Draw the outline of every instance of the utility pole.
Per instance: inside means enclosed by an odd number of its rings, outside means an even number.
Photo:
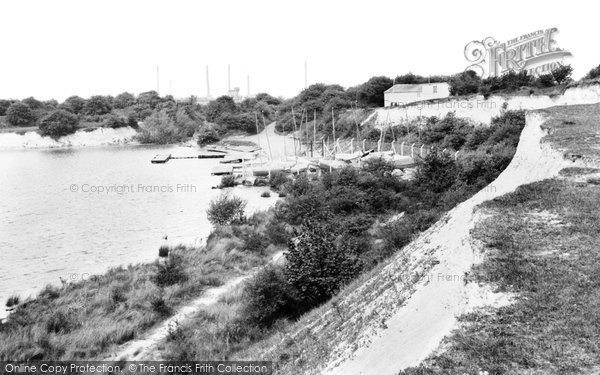
[[[230,72],[230,64],[228,64],[228,95],[231,90]]]
[[[207,98],[210,98],[210,92],[209,75],[209,67],[210,66],[206,65],[206,88],[207,92],[206,94]]]
[[[159,67],[157,64],[156,71],[156,81],[157,93],[160,94],[160,86],[159,81],[160,83],[159,76]]]
[[[249,99],[250,95],[250,77],[251,76],[247,75],[247,96]]]

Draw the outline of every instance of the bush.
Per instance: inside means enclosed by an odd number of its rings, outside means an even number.
[[[265,191],[261,193],[261,197],[266,198],[272,197],[271,196],[271,195],[269,191]]]
[[[225,188],[234,187],[236,184],[235,177],[232,175],[224,175],[226,176],[222,176],[221,181],[219,187],[221,188]]]
[[[295,238],[289,242],[286,256],[285,277],[298,294],[297,298],[306,309],[313,307],[325,301],[332,296],[344,285],[351,281],[359,272],[361,268],[359,260],[341,244],[337,241],[333,229],[327,228],[321,220],[314,221],[306,220]]]
[[[255,230],[251,230],[244,240],[244,250],[255,253],[262,253],[266,248],[268,244],[267,238],[259,232]]]
[[[197,141],[198,145],[203,146],[213,143],[217,142],[221,139],[218,132],[213,125],[208,125],[199,128],[197,136]]]
[[[129,126],[129,119],[122,116],[117,115],[117,114],[112,113],[107,116],[105,120],[104,119],[103,127],[116,128],[124,127]]]
[[[168,306],[166,304],[163,298],[159,297],[151,300],[151,304],[152,310],[156,313],[161,316],[168,316],[172,313],[172,309]]]
[[[187,275],[184,273],[182,263],[182,257],[172,253],[164,262],[156,261],[156,274],[151,277],[151,279],[157,286],[162,287],[178,284],[187,280]]]
[[[244,211],[246,204],[241,198],[224,194],[218,198],[210,202],[207,212],[208,220],[214,225],[226,225],[236,223],[243,222],[244,218]]]
[[[73,114],[64,110],[56,110],[44,117],[39,122],[39,127],[41,135],[57,138],[77,132],[79,119]]]
[[[598,66],[590,70],[586,76],[584,77],[587,79],[594,79],[600,77],[600,65],[598,65]]]
[[[0,116],[5,116],[8,109],[13,102],[9,100],[0,99]]]
[[[243,317],[252,324],[267,328],[273,325],[273,323],[279,319],[299,316],[301,310],[297,305],[294,295],[294,291],[288,283],[285,277],[284,272],[281,268],[273,266],[267,266],[253,277],[246,285],[244,290],[245,298],[247,302],[244,308]]]
[[[571,79],[571,75],[573,71],[573,68],[569,65],[564,65],[552,70],[551,74],[552,74],[555,80],[558,84],[564,84],[568,83]]]
[[[110,113],[112,109],[112,100],[105,96],[97,95],[92,97],[86,101],[82,112],[89,115],[102,115]]]
[[[28,126],[34,122],[35,118],[31,109],[28,105],[20,102],[16,102],[11,104],[6,111],[6,119],[9,124],[13,126]]]
[[[78,96],[72,96],[68,98],[65,101],[59,105],[59,109],[62,109],[75,114],[79,114],[82,113],[86,103],[86,100]]]
[[[274,172],[270,174],[268,185],[276,191],[281,189],[289,180],[286,173],[281,172]]]
[[[75,328],[73,323],[71,320],[70,316],[65,313],[61,311],[54,311],[48,319],[45,324],[45,328],[47,333],[66,333],[70,332],[74,328]]]
[[[480,77],[473,70],[469,70],[458,74],[454,76],[449,79],[450,91],[450,95],[463,95],[474,94],[478,92],[481,81]]]
[[[551,87],[555,85],[555,81],[554,76],[550,73],[546,74],[544,74],[537,77],[536,82],[536,86],[544,88]]]

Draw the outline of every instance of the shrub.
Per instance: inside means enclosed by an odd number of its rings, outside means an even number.
[[[227,225],[229,224],[243,222],[244,218],[244,210],[247,203],[240,198],[235,196],[231,196],[224,194],[218,198],[210,202],[207,212],[208,220],[214,225]]]
[[[481,81],[480,77],[473,70],[469,70],[458,74],[454,76],[449,79],[450,91],[450,95],[464,95],[473,94],[478,92]]]
[[[279,190],[289,181],[287,176],[285,173],[281,172],[274,172],[270,174],[269,181],[269,186],[275,190]]]
[[[289,242],[286,256],[285,277],[298,294],[298,300],[302,303],[304,308],[311,308],[325,301],[332,296],[344,285],[353,279],[360,270],[360,263],[356,257],[346,251],[347,249],[338,242],[332,229],[326,227],[322,221],[315,221],[307,220],[303,224],[296,237]]]
[[[42,135],[58,138],[75,132],[78,128],[78,118],[73,114],[64,110],[56,110],[44,117],[39,122],[39,128]]]
[[[87,100],[83,108],[83,113],[90,115],[102,115],[110,113],[112,109],[112,101],[109,97],[98,95],[96,95]]]
[[[208,125],[208,126],[201,127],[198,131],[197,137],[197,141],[198,145],[202,146],[213,143],[218,142],[220,138],[218,131],[212,126]]]
[[[68,98],[65,101],[59,105],[59,109],[62,109],[75,114],[78,114],[82,112],[85,106],[86,102],[86,100],[78,96],[72,96]]]
[[[287,244],[290,236],[286,228],[285,224],[274,218],[271,218],[267,223],[265,229],[265,234],[269,241],[271,243],[275,245],[280,245]]]
[[[294,297],[294,291],[288,283],[285,277],[284,272],[281,268],[273,266],[267,266],[253,277],[245,286],[244,292],[247,302],[244,308],[243,315],[250,323],[258,325],[262,327],[270,327],[278,319],[298,316],[301,310],[298,307]]]
[[[16,102],[11,104],[6,111],[6,119],[9,124],[13,126],[26,126],[31,124],[35,119],[33,113],[31,109],[26,103]]]
[[[544,88],[551,87],[555,85],[555,81],[554,76],[550,73],[546,74],[543,74],[537,77],[536,82],[536,86]]]
[[[13,102],[9,100],[0,99],[0,116],[5,116],[8,109]]]
[[[587,79],[594,79],[600,77],[600,65],[598,65],[598,66],[590,70],[585,77]]]
[[[265,191],[261,193],[261,197],[266,198],[272,197],[271,196],[271,195],[269,191]]]
[[[73,323],[70,316],[65,313],[61,311],[54,311],[45,323],[45,328],[47,333],[67,333],[71,331],[74,327]]]
[[[122,116],[117,115],[117,114],[112,113],[107,116],[105,120],[104,119],[103,127],[116,128],[124,127],[129,126],[129,119]]]
[[[167,316],[171,314],[172,313],[172,309],[168,306],[166,304],[163,298],[159,297],[151,300],[150,305],[151,303],[152,310],[161,316]]]
[[[236,184],[235,177],[232,175],[224,175],[226,176],[222,176],[221,181],[219,187],[221,188],[225,188],[234,187]]]
[[[266,236],[263,235],[259,232],[255,230],[251,230],[244,240],[244,250],[256,253],[263,253],[268,244]]]
[[[553,69],[551,73],[554,78],[555,81],[559,84],[564,84],[568,83],[571,79],[571,75],[573,71],[573,68],[569,65],[564,65],[557,68]]]
[[[165,262],[156,261],[156,274],[151,277],[151,280],[157,285],[161,287],[173,285],[181,283],[187,280],[187,275],[184,273],[182,263],[182,258],[175,254],[171,254]]]
[[[415,184],[422,189],[435,193],[442,193],[451,187],[455,181],[457,173],[457,167],[455,162],[449,154],[438,152],[434,150],[426,155],[422,163],[419,164],[416,175]]]

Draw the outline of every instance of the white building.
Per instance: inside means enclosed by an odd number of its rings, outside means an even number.
[[[384,102],[385,107],[395,106],[399,106],[419,101],[434,99],[445,98],[450,96],[449,84],[444,82],[438,83],[416,84],[396,84],[384,92]]]

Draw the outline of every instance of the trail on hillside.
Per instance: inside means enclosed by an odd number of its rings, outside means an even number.
[[[469,233],[477,219],[473,211],[478,204],[513,191],[520,185],[555,176],[567,163],[558,152],[539,142],[545,134],[540,126],[543,120],[539,114],[529,114],[515,155],[509,166],[487,187],[449,212],[445,223],[434,227],[416,240],[412,246],[412,252],[421,253],[432,250],[439,263],[430,270],[429,277],[422,280],[409,300],[385,321],[385,328],[373,327],[362,334],[360,341],[368,343],[354,351],[350,343],[343,342],[331,351],[330,360],[323,373],[332,375],[353,374],[369,374],[392,375],[407,367],[417,365],[436,349],[444,336],[448,335],[455,326],[457,316],[483,305],[499,305],[507,303],[507,295],[493,294],[488,287],[482,287],[472,283],[465,283],[463,278],[479,260],[479,253],[472,243]]]
[[[198,312],[205,308],[218,302],[221,297],[237,288],[242,287],[243,282],[250,278],[259,271],[262,267],[257,267],[247,274],[231,279],[223,285],[207,289],[200,296],[189,303],[179,308],[177,312],[172,316],[154,327],[141,338],[129,342],[118,348],[117,353],[110,356],[109,360],[122,360],[131,361],[154,360],[161,360],[160,356],[158,352],[159,345],[165,342],[170,333],[182,325],[194,318]],[[283,252],[278,252],[271,258],[270,263],[276,263],[282,260]]]
[[[275,132],[275,122],[273,122],[266,126],[259,134],[239,137],[233,137],[227,138],[233,140],[241,140],[253,142],[261,147],[262,151],[262,156],[266,158],[271,158],[274,160],[284,160],[282,159],[293,157],[294,153],[294,143],[293,134],[281,135]],[[299,147],[296,142],[297,152]]]

